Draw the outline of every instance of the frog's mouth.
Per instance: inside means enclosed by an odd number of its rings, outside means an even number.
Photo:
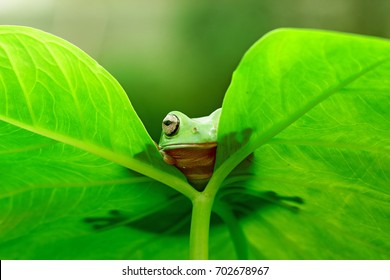
[[[167,150],[184,149],[211,149],[216,147],[217,146],[217,142],[210,142],[206,143],[184,143],[172,144],[161,147],[160,148],[165,151]]]

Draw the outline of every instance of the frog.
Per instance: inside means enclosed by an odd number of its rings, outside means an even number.
[[[203,191],[213,173],[215,162],[217,146],[217,137],[218,127],[221,111],[221,107],[213,112],[208,116],[196,118],[191,118],[179,111],[171,111],[165,117],[162,122],[162,131],[158,146],[160,153],[167,164],[173,165],[181,171],[186,177],[189,183],[199,191]]]

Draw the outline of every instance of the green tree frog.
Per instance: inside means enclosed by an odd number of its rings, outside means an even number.
[[[213,172],[215,162],[217,143],[217,133],[221,107],[208,116],[199,118],[190,118],[184,114],[178,111],[173,111],[167,114],[162,123],[162,134],[158,145],[161,154],[166,163],[176,166],[187,178],[190,183],[197,189],[202,191],[209,180]]]

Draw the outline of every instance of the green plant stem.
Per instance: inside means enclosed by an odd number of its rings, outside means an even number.
[[[192,201],[193,205],[190,235],[190,259],[197,260],[203,260],[208,259],[208,251],[209,235],[210,219],[214,198],[203,193],[199,193]]]

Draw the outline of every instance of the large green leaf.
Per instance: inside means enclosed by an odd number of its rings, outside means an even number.
[[[390,61],[389,49],[390,42],[386,40],[354,35],[348,35],[331,32],[281,29],[270,33],[256,43],[246,54],[233,76],[232,82],[225,97],[219,128],[219,137],[221,144],[218,151],[217,168],[220,168],[225,159],[230,159],[223,167],[229,169],[228,165],[234,166],[253,151],[290,126],[295,126],[298,119],[304,126],[290,134],[296,139],[311,141],[326,141],[326,145],[333,143],[371,147],[382,149],[388,142],[388,117],[389,111],[386,107],[389,96],[390,79],[388,77]]]
[[[390,109],[390,42],[386,40],[328,32],[286,29],[270,33],[253,46],[245,56],[234,74],[232,82],[224,101],[219,129],[218,164],[212,183],[221,181],[240,162],[249,155],[240,172],[240,167],[226,182],[227,188],[221,190],[219,197],[241,216],[244,234],[234,234],[240,247],[249,240],[248,251],[243,257],[260,258],[390,258],[390,244],[389,238],[390,226]]]
[[[30,28],[10,26],[1,26],[0,31],[0,121],[2,121],[92,153],[122,165],[163,182],[171,181],[171,185],[175,188],[179,187],[184,193],[193,191],[180,172],[164,163],[155,146],[135,112],[122,88],[114,78],[91,58],[73,45],[55,36]]]
[[[189,217],[190,206],[188,199],[151,178],[167,183],[188,196],[195,192],[177,170],[165,164],[119,84],[100,66],[79,49],[59,38],[30,28],[1,26],[0,34],[0,258],[28,259],[53,258],[85,258],[89,259],[110,258],[154,258],[167,241],[160,237],[166,233],[188,230],[188,219],[181,223],[183,215]],[[182,259],[188,255],[184,249],[167,255]],[[107,243],[107,251],[96,243],[102,244],[109,239],[112,244]],[[179,202],[182,210],[171,213]],[[143,173],[146,177],[127,168]],[[172,219],[162,219],[169,215]],[[172,241],[176,239],[168,236]]]
[[[188,199],[154,180],[131,171],[121,166],[82,150],[27,131],[0,121],[0,147],[2,147],[0,155],[0,174],[1,178],[0,191],[0,259],[135,259],[163,258],[167,256],[174,258],[186,258],[189,254],[184,250],[175,250],[176,246],[184,247],[188,242],[188,237],[190,204]],[[161,250],[169,241],[171,251]]]

